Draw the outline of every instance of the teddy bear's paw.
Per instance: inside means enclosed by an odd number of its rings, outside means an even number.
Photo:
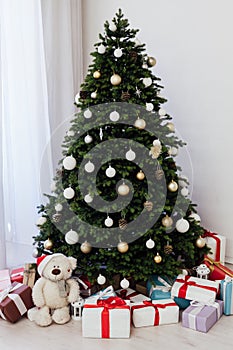
[[[69,308],[67,307],[63,307],[65,308],[57,309],[55,310],[52,316],[53,321],[58,324],[63,324],[67,323],[70,319]]]
[[[47,307],[43,307],[43,308],[38,310],[34,317],[35,319],[36,324],[43,327],[49,326],[52,322],[52,318],[49,312],[49,308]]]

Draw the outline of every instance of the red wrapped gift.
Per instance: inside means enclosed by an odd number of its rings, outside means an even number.
[[[20,283],[14,282],[10,287],[0,293],[0,316],[4,319],[9,321],[13,323],[17,322],[23,315],[27,313],[27,310],[34,306],[32,298],[32,291],[30,287]]]
[[[219,261],[215,261],[207,256],[205,256],[204,259],[203,263],[207,265],[210,270],[210,272],[209,279],[214,281],[217,280],[224,280],[226,275],[230,277],[233,278],[233,271],[228,268],[220,263]]]
[[[23,277],[24,271],[24,267],[18,267],[20,268],[15,268],[11,270],[10,274],[10,278],[12,283],[15,282],[23,283]]]
[[[4,290],[10,286],[11,284],[10,276],[9,271],[8,269],[3,269],[5,270],[0,270],[0,291]]]

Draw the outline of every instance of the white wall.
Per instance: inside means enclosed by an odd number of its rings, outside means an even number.
[[[93,44],[99,41],[98,34],[104,31],[104,22],[113,18],[118,9],[122,9],[132,28],[140,29],[138,36],[141,42],[146,43],[146,52],[150,55],[156,57],[158,63],[153,69],[153,73],[162,79],[163,95],[169,100],[164,107],[171,116],[178,132],[187,143],[192,165],[192,172],[181,156],[179,162],[187,176],[192,180],[192,200],[198,204],[198,212],[202,219],[203,226],[212,231],[227,236],[227,262],[233,262],[233,207],[232,203],[233,193],[233,158],[231,153],[233,149],[232,139],[233,119],[232,107],[233,79],[233,23],[232,19],[233,5],[232,0],[178,0],[174,1],[168,0],[97,0],[83,0],[84,63],[84,74],[86,74],[87,68],[91,61],[90,52],[94,50]]]

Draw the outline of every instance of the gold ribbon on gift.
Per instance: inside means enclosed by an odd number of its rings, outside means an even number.
[[[233,277],[233,273],[231,272],[222,265],[220,261],[215,261],[208,257],[205,257],[204,259],[204,263],[205,261],[208,262],[210,264],[209,268],[212,273],[214,269],[214,266],[218,267],[218,268],[226,274],[231,277]]]

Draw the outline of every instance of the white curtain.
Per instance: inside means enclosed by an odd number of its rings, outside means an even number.
[[[41,190],[49,192],[51,183],[58,161],[61,157],[61,143],[69,125],[70,117],[75,111],[73,101],[82,80],[81,0],[0,0],[0,50],[1,55],[0,70],[1,113],[0,118],[0,234],[0,268],[17,266],[34,260],[32,256],[32,236],[37,234],[38,230],[35,224],[38,216],[36,207],[45,201]],[[55,132],[55,136],[51,141],[51,137]]]

